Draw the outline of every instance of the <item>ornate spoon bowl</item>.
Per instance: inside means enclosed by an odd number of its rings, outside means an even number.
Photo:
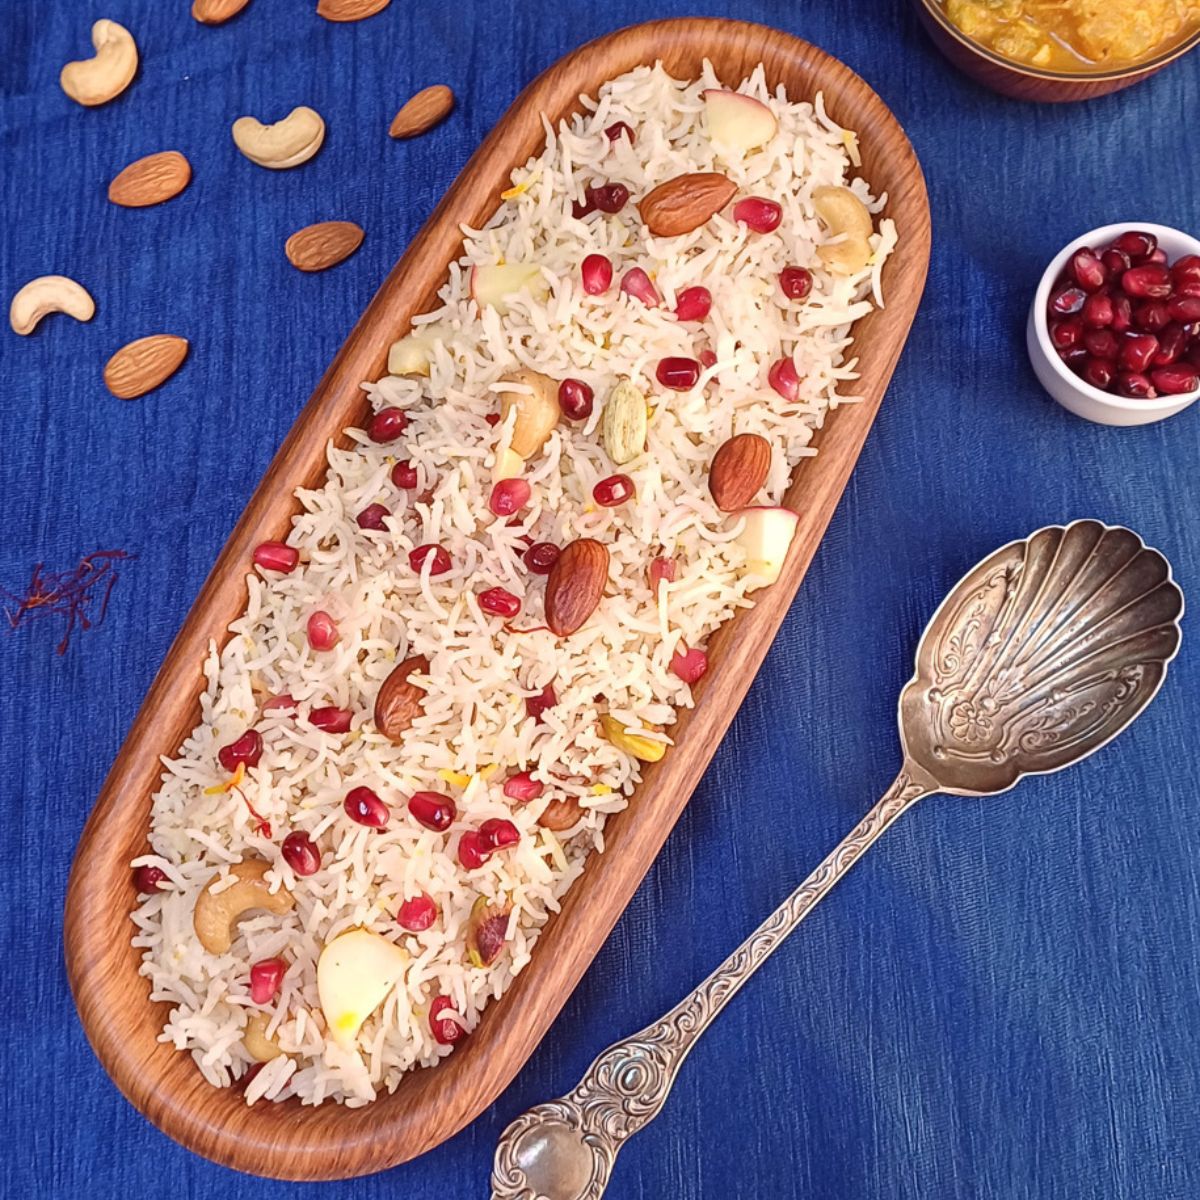
[[[904,765],[884,796],[785,902],[695,990],[659,1020],[602,1052],[571,1093],[528,1110],[508,1127],[498,1143],[492,1179],[492,1200],[596,1200],[604,1193],[620,1146],[661,1111],[683,1060],[717,1013],[880,835],[918,799],[938,792],[981,797],[1005,792],[1026,775],[1057,771],[1098,750],[1134,720],[1156,693],[1179,646],[1184,600],[1166,559],[1128,529],[1083,521],[1044,528],[989,555],[958,582],[933,615],[918,645],[915,674],[901,693],[898,712]]]

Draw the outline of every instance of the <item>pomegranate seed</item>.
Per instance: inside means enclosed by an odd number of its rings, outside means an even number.
[[[1169,365],[1152,370],[1150,374],[1151,382],[1160,394],[1177,395],[1193,392],[1200,388],[1200,376],[1194,368],[1186,365]]]
[[[1111,246],[1100,255],[1100,260],[1111,275],[1120,276],[1133,265],[1129,255]]]
[[[1133,324],[1143,331],[1156,334],[1167,327],[1171,320],[1170,312],[1167,304],[1160,301],[1143,301],[1133,311]]]
[[[677,301],[675,311],[676,319],[682,322],[701,321],[707,317],[711,309],[712,303],[712,297],[708,288],[701,286],[695,286],[685,289],[677,295]]]
[[[717,356],[712,350],[707,348],[699,352],[698,358],[702,368],[708,369],[716,365],[717,361]]]
[[[408,811],[418,823],[431,830],[441,832],[449,828],[457,814],[454,802],[448,797],[432,791],[417,791],[408,800]]]
[[[1063,362],[1071,369],[1077,372],[1081,370],[1090,357],[1084,347],[1080,345],[1059,351],[1059,355]]]
[[[1170,273],[1162,264],[1150,263],[1145,265],[1136,266],[1125,272],[1121,279],[1121,285],[1124,291],[1132,297],[1140,299],[1166,299],[1172,292],[1172,283]]]
[[[1185,280],[1175,283],[1175,295],[1179,297],[1200,297],[1200,280]]]
[[[493,487],[489,501],[489,510],[497,516],[512,516],[527,504],[533,492],[528,482],[519,478],[511,478],[498,481]],[[449,560],[447,555],[447,565],[444,569],[449,569]],[[440,573],[435,569],[434,573]]]
[[[592,199],[589,197],[583,201],[573,201],[572,206],[572,216],[576,219],[582,219],[597,209]]]
[[[656,378],[662,386],[675,391],[687,391],[694,387],[699,378],[701,367],[695,359],[677,356],[670,356],[660,360],[656,370]]]
[[[592,494],[596,503],[603,507],[615,507],[624,503],[633,497],[635,493],[635,487],[631,478],[627,475],[618,473],[601,480],[594,485]]]
[[[1171,319],[1184,324],[1200,320],[1200,297],[1183,295],[1178,295],[1172,297],[1167,303],[1168,312]]]
[[[257,1004],[264,1005],[270,1002],[278,992],[287,969],[287,964],[284,959],[276,957],[258,961],[250,966],[250,992],[252,1001]]]
[[[1149,379],[1144,374],[1127,372],[1120,372],[1115,379],[1115,388],[1117,393],[1128,398],[1145,399],[1156,398],[1157,394]]]
[[[513,822],[504,818],[492,818],[484,821],[479,830],[479,834],[483,839],[486,846],[492,850],[503,849],[516,844],[520,839],[520,833]]]
[[[1069,264],[1069,273],[1073,280],[1085,291],[1091,293],[1098,292],[1106,282],[1108,273],[1106,267],[1090,248],[1082,248],[1073,255]]]
[[[499,424],[502,418],[499,413],[488,413],[484,419],[488,425],[494,427]]]
[[[1177,260],[1171,268],[1172,279],[1176,286],[1185,283],[1200,283],[1200,255],[1188,255]]]
[[[1185,327],[1179,324],[1170,324],[1159,337],[1160,348],[1152,360],[1152,366],[1167,366],[1173,364],[1182,357],[1187,345],[1188,337]]]
[[[1079,344],[1083,336],[1083,322],[1078,318],[1065,318],[1058,320],[1051,320],[1048,324],[1048,328],[1050,339],[1055,348],[1061,350]]]
[[[581,266],[581,278],[584,291],[590,295],[601,295],[611,286],[613,275],[613,267],[611,261],[604,255],[595,253],[585,256]]]
[[[597,186],[589,185],[585,190],[586,201],[596,209],[608,214],[614,214],[620,211],[629,200],[630,194],[628,187],[618,183]]]
[[[248,768],[256,766],[260,759],[263,748],[263,742],[261,734],[251,728],[233,742],[220,748],[218,752],[218,761],[225,770],[231,773],[235,772],[239,764],[244,764]]]
[[[790,266],[782,269],[779,275],[779,282],[782,291],[787,298],[793,300],[804,300],[811,292],[813,280],[810,271],[802,267]]]
[[[1089,357],[1083,365],[1080,374],[1084,381],[1092,386],[1101,390],[1107,390],[1116,372],[1114,362],[1096,357]]]
[[[559,406],[563,414],[569,419],[575,421],[583,421],[590,417],[593,411],[594,392],[590,386],[581,380],[566,378],[561,381],[558,391]]]
[[[616,142],[621,136],[625,136],[632,146],[636,141],[636,137],[634,132],[628,124],[622,121],[619,121],[605,128],[605,133],[610,142]]]
[[[651,591],[657,596],[660,583],[664,581],[673,582],[676,576],[676,560],[672,557],[660,556],[653,559],[648,570],[648,580]]]
[[[1166,264],[1167,260],[1167,255],[1165,251],[1162,247],[1157,247],[1147,258],[1148,263]]]
[[[1086,299],[1086,293],[1076,287],[1065,287],[1052,294],[1049,303],[1050,312],[1055,315],[1065,316],[1077,314],[1082,308]]]
[[[418,476],[416,468],[407,459],[396,463],[393,467],[391,473],[392,483],[398,488],[405,490],[414,490],[418,485]]]
[[[400,437],[408,423],[407,417],[401,409],[390,407],[374,413],[368,422],[367,433],[371,440],[380,444],[390,443]]]
[[[634,267],[625,273],[620,284],[620,291],[636,298],[649,307],[655,307],[661,304],[661,297],[654,285],[645,271],[639,267]]]
[[[420,573],[428,559],[430,563],[429,575],[438,576],[450,571],[452,564],[449,554],[441,545],[431,543],[419,546],[410,552],[409,557],[410,566],[414,572]]]
[[[343,709],[333,706],[314,708],[309,715],[309,721],[311,725],[325,732],[332,733],[346,733],[350,728],[353,715],[351,710]]]
[[[561,551],[556,544],[545,542],[540,542],[532,545],[524,552],[523,559],[528,569],[535,574],[542,575],[549,574]]]
[[[285,838],[281,847],[281,855],[296,875],[304,877],[313,875],[319,870],[321,863],[321,851],[308,834],[302,831],[294,831]]]
[[[1117,358],[1120,346],[1117,336],[1111,329],[1089,329],[1084,333],[1083,344],[1088,352],[1096,358],[1112,361]]]
[[[453,1002],[448,996],[438,995],[431,1004],[429,1017],[431,1031],[436,1041],[442,1045],[454,1045],[466,1035],[466,1030],[453,1018],[439,1016],[446,1009],[453,1010]]]
[[[540,797],[544,790],[544,784],[539,781],[533,779],[529,772],[520,772],[509,777],[503,787],[503,795],[520,803],[527,803]]]
[[[161,890],[161,886],[168,877],[163,870],[155,866],[145,865],[136,868],[133,872],[133,882],[138,893],[150,894]]]
[[[1113,313],[1112,327],[1115,332],[1122,333],[1131,328],[1132,322],[1132,306],[1129,297],[1121,292],[1112,293]]]
[[[490,857],[492,848],[490,843],[479,831],[465,831],[460,837],[457,849],[457,857],[461,866],[468,870],[477,869],[486,863]]]
[[[307,624],[307,639],[311,648],[316,651],[326,651],[336,645],[339,639],[339,632],[335,623],[328,613],[322,610],[318,610],[309,617]]]
[[[552,684],[547,684],[540,693],[525,698],[525,707],[527,716],[539,721],[547,710],[557,705],[557,697]]]
[[[1200,369],[1200,341],[1191,345],[1187,353],[1187,359],[1189,363]]]
[[[773,390],[786,400],[793,401],[797,398],[800,384],[800,378],[791,357],[786,357],[778,360],[772,365],[768,373],[768,381]]]
[[[356,521],[360,528],[371,531],[385,530],[385,520],[390,514],[389,510],[383,505],[379,503],[373,503],[364,508],[357,516]]]
[[[1119,362],[1125,372],[1141,373],[1147,370],[1160,347],[1157,337],[1152,334],[1125,334],[1120,345]]]
[[[397,920],[401,927],[410,932],[420,932],[429,929],[437,918],[439,910],[435,902],[424,892],[403,902],[397,913]]]
[[[760,197],[749,197],[737,202],[733,209],[733,220],[746,224],[754,232],[766,234],[772,232],[780,225],[782,218],[782,208],[776,201]]]
[[[354,823],[373,828],[382,828],[387,825],[390,815],[389,807],[371,788],[360,786],[348,791],[343,804],[345,813]]]
[[[521,600],[516,596],[502,587],[496,587],[480,593],[477,599],[481,610],[488,614],[508,618],[516,617],[520,612],[522,607]]]
[[[1125,254],[1133,261],[1138,262],[1148,258],[1157,249],[1157,239],[1153,234],[1137,231],[1127,231],[1114,240],[1110,247]]]
[[[1111,298],[1105,294],[1089,295],[1083,306],[1081,317],[1084,324],[1096,328],[1110,326],[1114,315],[1114,310]]]
[[[671,671],[679,678],[690,685],[698,681],[706,673],[708,666],[707,656],[705,652],[696,648],[689,649],[682,647],[673,654],[670,664]]]
[[[253,563],[266,570],[276,571],[285,574],[290,573],[299,564],[299,554],[297,550],[278,541],[267,541],[258,545],[253,554]]]

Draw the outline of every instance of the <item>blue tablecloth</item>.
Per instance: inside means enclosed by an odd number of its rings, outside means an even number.
[[[316,17],[313,0],[259,0],[223,29],[198,26],[184,0],[0,1],[0,293],[49,271],[82,279],[99,300],[91,325],[53,318],[28,340],[0,330],[0,586],[18,590],[36,560],[61,569],[98,547],[133,549],[105,622],[57,658],[49,625],[0,634],[0,890],[4,1196],[454,1199],[483,1196],[496,1136],[520,1109],[572,1086],[595,1052],[672,1004],[785,895],[889,783],[898,761],[893,711],[920,629],[946,587],[985,551],[1043,524],[1089,515],[1129,524],[1172,558],[1185,592],[1200,582],[1195,476],[1200,411],[1143,429],[1102,429],[1066,415],[1039,390],[1022,349],[1025,308],[1044,262],[1076,232],[1123,218],[1200,225],[1194,121],[1200,60],[1195,56],[1135,90],[1081,106],[1038,107],[993,97],[950,69],[900,0],[794,0],[396,3],[367,24],[337,26]],[[473,149],[528,79],[578,43],[634,20],[699,11],[770,22],[821,45],[867,77],[907,128],[928,176],[936,240],[925,302],[873,434],[786,626],[687,813],[593,968],[515,1084],[463,1134],[414,1163],[363,1181],[304,1187],[242,1177],[189,1154],[152,1128],[118,1095],[89,1050],[69,996],[61,950],[61,909],[72,851],[91,803],[171,639],[269,458],[375,288]],[[662,1117],[622,1154],[612,1195],[649,1200],[1115,1197],[1160,1200],[1200,1196],[1200,762],[1200,659],[1188,637],[1162,694],[1134,729],[1087,763],[994,800],[934,799],[902,821],[750,985],[693,1054]],[[58,90],[60,65],[87,53],[89,23],[102,15],[127,23],[142,47],[142,74],[118,103],[86,112]],[[326,148],[304,169],[267,176],[233,151],[228,124],[241,113],[280,114],[306,102],[328,119]],[[191,359],[165,389],[133,404],[116,401],[101,386],[100,367],[119,344],[158,330],[189,336]],[[139,213],[108,204],[105,184],[122,164],[166,147],[188,154],[196,179],[179,201]],[[294,228],[325,218],[354,218],[368,234],[353,260],[319,277],[296,273],[280,250]],[[459,93],[456,114],[432,136],[397,144],[382,135],[401,99],[440,80]]]

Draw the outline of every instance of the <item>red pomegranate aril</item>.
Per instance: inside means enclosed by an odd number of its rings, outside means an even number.
[[[310,615],[307,622],[306,630],[308,643],[314,651],[326,651],[334,647],[339,639],[339,632],[336,624],[328,613],[322,610],[318,610]]]
[[[360,528],[370,531],[379,531],[386,529],[385,520],[390,514],[389,510],[383,505],[379,503],[372,503],[362,510],[356,517],[356,522]]]
[[[267,541],[258,545],[253,554],[253,563],[261,568],[286,574],[294,570],[299,561],[299,551],[279,541]]]
[[[1069,273],[1076,284],[1088,293],[1098,292],[1107,281],[1108,271],[1102,262],[1090,248],[1082,248],[1073,255],[1069,264]]]
[[[635,493],[635,487],[631,478],[627,475],[618,473],[601,480],[596,483],[593,488],[593,497],[596,503],[603,507],[616,507],[628,501]]]
[[[1188,333],[1183,325],[1172,323],[1159,336],[1159,349],[1152,359],[1152,366],[1169,366],[1178,361],[1183,355],[1188,343]]]
[[[1144,301],[1133,308],[1132,319],[1133,325],[1144,332],[1157,333],[1165,329],[1172,319],[1167,305],[1161,301]]]
[[[786,297],[792,300],[804,300],[811,292],[813,279],[810,271],[803,267],[789,266],[781,270],[779,277],[780,287]]]
[[[677,563],[673,557],[659,556],[652,560],[648,570],[648,583],[653,594],[657,596],[660,583],[664,581],[673,582],[676,576]]]
[[[1111,276],[1120,276],[1133,265],[1129,255],[1111,246],[1100,255],[1100,260]]]
[[[492,850],[490,842],[478,831],[464,831],[460,837],[457,849],[457,857],[461,866],[468,870],[477,869],[486,863],[490,857]]]
[[[389,407],[374,413],[368,422],[367,429],[368,435],[372,441],[381,444],[389,443],[399,438],[406,428],[408,421],[404,412],[400,408]]]
[[[419,546],[412,550],[408,556],[411,569],[417,573],[421,572],[427,560],[431,561],[429,572],[431,576],[438,576],[450,571],[452,564],[449,554],[441,545],[431,543]]]
[[[539,542],[530,546],[523,554],[523,559],[528,569],[535,574],[546,575],[551,571],[561,552],[559,547],[553,543]]]
[[[1122,369],[1127,372],[1141,373],[1147,370],[1160,348],[1159,339],[1151,333],[1125,334],[1121,342],[1119,359]]]
[[[1132,327],[1132,304],[1128,296],[1121,292],[1113,292],[1111,296],[1113,307],[1113,319],[1110,327],[1117,333],[1123,333]]]
[[[1187,352],[1186,358],[1189,363],[1195,367],[1200,368],[1200,342],[1195,342],[1189,348]]]
[[[160,890],[162,884],[169,878],[159,866],[143,865],[136,868],[133,872],[133,882],[138,893],[151,894]]]
[[[309,721],[311,725],[325,732],[332,733],[346,733],[350,728],[353,715],[352,711],[334,706],[326,706],[313,709],[309,715]]]
[[[391,471],[391,482],[398,488],[405,490],[414,490],[418,485],[418,474],[416,468],[407,459],[396,462]]]
[[[1087,329],[1083,337],[1083,344],[1089,353],[1097,358],[1111,361],[1117,358],[1119,351],[1120,345],[1117,335],[1110,329]]]
[[[1107,390],[1116,372],[1114,361],[1092,356],[1088,356],[1079,373],[1084,381],[1092,386],[1101,390]]]
[[[527,504],[533,492],[528,482],[519,478],[511,478],[498,481],[493,487],[489,501],[489,509],[494,515],[507,517],[516,513]],[[449,565],[447,557],[447,570]],[[435,569],[434,573],[440,573]]]
[[[440,1014],[446,1010],[454,1010],[453,1002],[448,996],[440,995],[431,1002],[429,1018],[431,1031],[436,1041],[442,1045],[453,1045],[466,1036],[466,1030],[453,1018],[443,1018]]]
[[[590,295],[601,295],[611,286],[613,275],[613,265],[607,257],[594,252],[584,258],[581,267],[581,278],[584,291]]]
[[[629,125],[621,120],[605,128],[605,134],[610,142],[616,142],[621,136],[625,136],[631,145],[635,143],[636,139],[635,133]]]
[[[502,419],[500,413],[489,413],[484,418],[486,423],[490,426],[494,427],[498,425]]]
[[[1167,302],[1167,310],[1171,320],[1185,324],[1200,320],[1200,296],[1174,295]]]
[[[1159,367],[1150,372],[1150,380],[1160,394],[1169,395],[1178,395],[1193,392],[1200,388],[1200,374],[1192,366],[1180,364]]]
[[[488,614],[508,618],[516,617],[520,612],[522,605],[521,600],[516,596],[502,587],[496,587],[480,593],[477,599],[481,610]]]
[[[527,803],[540,797],[544,790],[544,784],[532,778],[531,774],[526,771],[512,775],[506,781],[503,787],[503,795],[520,803]]]
[[[698,355],[698,359],[703,369],[708,369],[716,365],[717,361],[717,355],[710,349],[707,348],[700,351]]]
[[[264,1005],[270,1002],[278,993],[288,966],[284,959],[277,957],[258,961],[250,966],[250,993],[253,1003]]]
[[[590,417],[593,411],[594,391],[586,382],[572,378],[566,378],[561,381],[558,391],[559,406],[563,414],[570,420],[583,421]]]
[[[449,828],[457,814],[456,807],[452,799],[439,793],[428,791],[418,791],[411,795],[408,802],[408,809],[413,818],[424,827],[437,832],[442,832]]]
[[[1072,370],[1077,372],[1081,371],[1090,356],[1084,346],[1080,345],[1059,351],[1059,355],[1063,362]]]
[[[1164,265],[1156,263],[1132,267],[1121,276],[1121,286],[1125,293],[1136,299],[1165,299],[1172,293],[1171,275]]]
[[[525,707],[527,716],[540,720],[545,711],[557,705],[557,697],[552,684],[547,684],[540,693],[525,698]]]
[[[1080,344],[1084,333],[1083,321],[1076,317],[1048,321],[1049,336],[1056,349],[1061,350]]]
[[[590,196],[583,201],[573,201],[572,206],[572,216],[576,219],[581,219],[585,217],[596,210],[594,202]]]
[[[1114,310],[1111,298],[1105,294],[1098,294],[1089,295],[1082,308],[1081,318],[1085,326],[1099,328],[1111,325],[1114,314]]]
[[[1115,377],[1114,386],[1117,393],[1127,398],[1144,399],[1156,398],[1157,394],[1149,378],[1142,373],[1122,372]]]
[[[703,286],[694,286],[685,289],[677,294],[676,301],[675,316],[680,322],[702,321],[708,316],[712,305],[712,297],[709,289]]]
[[[768,371],[768,383],[774,391],[786,400],[793,401],[797,398],[800,384],[800,378],[791,357],[787,357],[777,360]]]
[[[302,831],[294,831],[285,838],[281,847],[282,857],[296,875],[304,877],[311,876],[319,870],[321,863],[321,851],[308,834]]]
[[[699,377],[701,369],[699,362],[694,359],[678,356],[670,356],[660,360],[656,370],[656,377],[660,385],[673,391],[687,391],[694,387]]]
[[[426,893],[421,893],[404,901],[397,912],[397,922],[405,930],[411,932],[421,932],[430,928],[438,917],[438,906]]]
[[[503,818],[492,818],[484,821],[480,827],[479,832],[489,850],[500,850],[516,844],[520,839],[520,834],[515,824],[510,820]]]
[[[1111,244],[1111,248],[1126,254],[1134,262],[1139,262],[1149,257],[1157,247],[1157,240],[1154,235],[1139,231],[1127,231],[1117,237]]]
[[[1053,293],[1050,299],[1049,306],[1051,314],[1062,316],[1073,315],[1080,312],[1087,297],[1085,293],[1077,287],[1067,286]]]
[[[372,828],[382,828],[387,825],[391,813],[386,803],[370,788],[361,785],[350,790],[344,799],[343,805],[346,815],[357,824]]]
[[[1200,297],[1200,280],[1185,280],[1174,284],[1174,295],[1177,297],[1189,297],[1193,298]]]
[[[241,763],[248,768],[256,766],[260,759],[263,748],[263,739],[258,731],[250,729],[233,742],[221,747],[218,752],[218,761],[225,770],[233,774]]]
[[[1149,263],[1167,264],[1167,255],[1165,250],[1160,246],[1150,253],[1146,261]]]
[[[689,685],[695,683],[706,673],[708,666],[707,654],[698,648],[690,648],[682,647],[675,651],[670,662],[670,669],[676,676]]]
[[[620,211],[628,201],[630,196],[629,189],[621,184],[589,185],[585,190],[586,200],[595,208],[607,214],[614,214]]]
[[[1177,260],[1170,268],[1173,282],[1177,286],[1184,283],[1200,283],[1200,255],[1187,255]]]
[[[766,234],[773,231],[780,225],[782,218],[782,207],[775,201],[761,197],[748,197],[734,204],[733,217],[735,221],[746,224],[754,232]]]
[[[647,273],[641,267],[634,267],[625,273],[620,284],[620,291],[636,298],[649,307],[655,307],[661,304],[661,297]]]

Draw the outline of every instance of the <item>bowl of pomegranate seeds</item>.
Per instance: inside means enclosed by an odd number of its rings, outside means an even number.
[[[1038,380],[1059,404],[1087,420],[1110,425],[1137,425],[1155,422],[1178,413],[1200,397],[1200,240],[1162,225],[1121,223],[1098,228],[1072,242],[1049,264],[1035,296],[1027,324],[1027,347]]]

